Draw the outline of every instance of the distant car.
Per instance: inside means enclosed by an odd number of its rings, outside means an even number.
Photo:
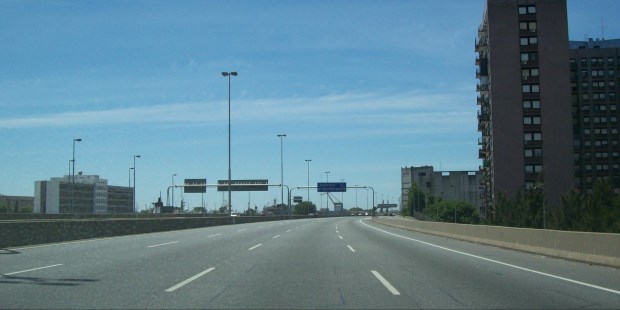
[[[231,216],[233,217],[237,217],[240,215],[237,213],[231,213]]]

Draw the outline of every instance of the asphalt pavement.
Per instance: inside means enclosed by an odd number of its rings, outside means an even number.
[[[620,270],[612,268],[562,260],[392,228],[374,222],[368,217],[352,217],[305,219],[232,225],[62,243],[0,250],[0,308],[125,309],[199,308],[308,309],[489,308],[546,308],[620,308]]]

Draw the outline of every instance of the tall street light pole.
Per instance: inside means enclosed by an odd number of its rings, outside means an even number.
[[[131,188],[131,171],[135,168],[131,167],[129,169],[129,174],[128,179],[129,177],[128,187]]]
[[[136,168],[135,166],[136,162],[136,158],[140,158],[142,156],[138,155],[134,155],[133,158],[133,176],[134,180],[133,200],[133,213],[136,213],[136,206],[135,202],[136,192]]]
[[[327,192],[326,195],[326,207],[328,211],[329,209],[329,192]],[[327,171],[325,172],[326,176],[326,183],[329,183],[329,175],[330,171]]]
[[[307,200],[309,203],[310,199],[309,194],[310,190],[309,185],[309,168],[310,162],[313,160],[309,159],[304,160],[307,162],[307,187],[308,185],[307,191],[308,191],[307,196]]]
[[[76,142],[80,142],[83,140],[80,138],[74,138],[73,141],[73,149],[72,158],[71,162],[72,162],[71,182],[71,209],[74,213],[75,212],[74,201],[74,186],[75,166],[75,144]]]
[[[281,144],[281,184],[281,204],[284,204],[283,195],[283,138],[286,137],[286,134],[280,134],[276,135],[280,138]],[[289,209],[289,213],[290,215],[290,211]]]
[[[222,76],[228,77],[228,197],[229,217],[232,213],[231,192],[231,103],[230,105],[231,99],[231,76],[236,76],[239,74],[234,71],[230,72],[221,72]]]
[[[178,175],[175,173],[173,173],[171,177],[172,181],[172,206],[174,209],[174,184],[175,186],[174,180],[174,176]]]

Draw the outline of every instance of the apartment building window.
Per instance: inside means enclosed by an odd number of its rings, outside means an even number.
[[[589,100],[589,95],[588,93],[584,93],[583,95],[582,93],[582,99],[585,101]]]
[[[588,76],[588,71],[586,70],[581,70],[581,77],[583,78],[587,78]]]
[[[542,171],[542,164],[535,164],[533,165],[525,165],[525,172],[528,173],[541,173]]]
[[[536,13],[536,7],[533,5],[530,5],[526,6],[519,6],[518,9],[519,15],[534,14]]]
[[[610,94],[609,92],[609,99],[613,101],[616,99],[616,94],[615,92],[611,92]],[[614,108],[615,111],[615,105],[613,106]]]
[[[540,141],[542,140],[542,136],[541,132],[525,132],[524,135],[524,140],[525,142],[534,141]]]
[[[613,57],[609,57],[607,58],[608,66],[613,66],[614,64],[614,59]]]
[[[604,62],[603,58],[597,57],[590,59],[592,67],[593,66],[603,66]]]
[[[603,74],[605,74],[604,70],[592,70],[591,73],[592,77],[602,77],[606,76]],[[611,69],[610,71],[612,71]]]
[[[535,157],[542,157],[542,148],[526,148],[524,151],[525,158],[526,157],[530,158]]]
[[[524,100],[523,103],[523,108],[526,109],[540,109],[540,101],[538,100]]]
[[[590,129],[586,128],[585,130],[584,128],[584,133],[585,135],[589,135],[590,133]]]
[[[538,53],[536,52],[524,52],[520,54],[522,64],[526,64],[531,61],[537,61],[538,57]]]
[[[615,70],[611,69],[609,70],[608,71],[608,76],[610,77],[614,77],[615,75]]]
[[[586,67],[587,65],[587,59],[585,58],[580,58],[580,63],[581,67]]]
[[[606,98],[606,94],[604,93],[593,93],[593,100],[604,100]]]
[[[592,87],[594,88],[601,89],[599,88],[604,88],[605,86],[605,82],[603,81],[596,81],[592,82]]]
[[[520,30],[523,30],[532,32],[536,32],[537,27],[537,23],[532,21],[528,22],[520,22]]]
[[[582,89],[587,89],[589,85],[590,84],[586,81],[581,83],[583,84],[581,85]],[[594,84],[593,82],[593,86],[594,88]]]
[[[533,45],[537,45],[537,37],[533,36],[535,37],[520,37],[520,45],[523,46]]]
[[[540,87],[539,84],[524,84],[523,83],[522,88],[523,93],[537,93],[540,91]]]
[[[600,105],[595,105],[594,108],[595,111],[606,111],[606,105],[602,104],[598,104]]]
[[[540,116],[527,116],[523,118],[523,124],[526,125],[539,125],[541,120]]]
[[[615,87],[615,81],[609,81],[608,84],[610,89],[614,89]]]
[[[537,68],[528,68],[526,69],[522,69],[522,76],[523,80],[527,80],[530,76],[533,77],[538,77],[539,75],[539,69]]]

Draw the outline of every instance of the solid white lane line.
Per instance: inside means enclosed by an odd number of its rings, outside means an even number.
[[[176,290],[206,274],[210,272],[216,268],[212,267],[196,275],[165,290],[165,292],[172,292]]]
[[[248,249],[248,251],[250,251],[261,246],[263,244],[258,244]]]
[[[347,245],[347,246],[351,252],[357,252],[349,245]]]
[[[222,234],[220,233],[216,234],[208,235],[207,238],[216,236],[220,236]]]
[[[175,242],[171,242],[159,244],[148,246],[148,248],[150,248],[162,246],[172,244],[178,243],[180,241],[173,241]]]
[[[241,230],[236,230],[239,232],[247,230],[248,229],[239,229]]]
[[[285,232],[291,232],[293,230],[288,230]]]
[[[403,236],[380,229],[369,225],[365,223],[360,220],[360,222],[366,226],[384,233],[405,239],[409,240],[455,253],[471,257],[490,262],[509,267],[556,279],[592,288],[605,291],[616,294],[620,295],[620,291],[603,287],[596,285],[583,282],[550,274],[527,268],[514,265],[491,259],[448,248],[423,241]]]
[[[63,265],[64,264],[56,264],[52,265],[41,267],[25,270],[2,274],[2,276],[6,276],[23,273],[49,268],[50,268]]]
[[[336,233],[339,233],[338,229],[337,231],[336,229]]]
[[[280,235],[277,235],[272,238],[274,239],[280,237]]]
[[[343,237],[339,235],[338,237],[342,240],[343,240]]]
[[[371,271],[376,278],[394,295],[400,295],[400,292],[395,288],[382,276],[377,271],[373,270],[371,270]]]

